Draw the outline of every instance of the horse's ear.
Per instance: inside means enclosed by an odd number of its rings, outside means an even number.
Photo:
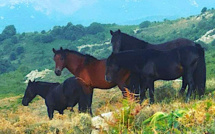
[[[61,48],[60,46],[60,50],[63,50],[62,46]]]
[[[118,29],[118,32],[121,33],[121,31],[122,30]]]
[[[55,53],[56,53],[56,51],[53,47],[52,51]]]
[[[31,80],[29,80],[28,83],[31,83]]]
[[[113,35],[113,31],[111,30],[110,29],[110,34]]]
[[[35,78],[34,81],[32,82],[35,82]]]

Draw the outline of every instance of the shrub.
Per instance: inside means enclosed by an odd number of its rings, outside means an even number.
[[[18,48],[17,46],[16,53],[19,55],[24,52],[24,48],[22,46],[19,46]]]
[[[9,59],[13,61],[13,60],[17,60],[15,59],[17,58],[15,53],[13,51],[10,55],[10,58]]]
[[[55,40],[54,39],[52,36],[53,35],[44,35],[42,36],[41,37],[41,42],[44,43],[49,43]]]

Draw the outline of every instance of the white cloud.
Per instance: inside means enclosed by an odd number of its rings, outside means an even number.
[[[32,15],[29,17],[33,19],[36,17]]]
[[[76,11],[85,6],[87,6],[96,2],[98,0],[1,0],[0,3],[0,7],[7,6],[8,6],[12,7],[16,5],[26,4],[27,6],[30,5],[33,7],[34,7],[35,10],[40,11],[48,15],[54,13],[61,13],[66,15],[70,15],[74,13]]]
[[[196,7],[198,7],[199,6],[197,2],[195,1],[197,0],[189,0],[189,1],[191,4],[192,5]]]
[[[0,16],[0,19],[3,20],[5,18],[2,16]]]
[[[14,9],[15,7],[14,6],[10,6],[10,9]]]

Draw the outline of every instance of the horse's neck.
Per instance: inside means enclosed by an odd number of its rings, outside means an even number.
[[[84,56],[80,56],[80,55],[70,53],[70,54],[67,55],[67,62],[66,60],[67,64],[66,67],[73,75],[77,76],[79,75],[79,71],[83,68],[84,64],[85,57]]]
[[[128,36],[124,36],[126,37],[122,37],[125,39],[122,39],[122,43],[120,44],[128,44],[125,46],[129,47],[133,49],[145,49],[149,47],[150,46],[152,45],[150,44],[149,43],[144,41],[131,36],[132,37]]]
[[[36,94],[40,96],[45,99],[49,92],[50,92],[50,87],[53,85],[44,83],[39,83],[36,88],[35,90]]]

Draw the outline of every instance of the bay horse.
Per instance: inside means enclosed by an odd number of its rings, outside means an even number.
[[[203,95],[203,91],[205,90],[205,77],[204,70],[197,71],[203,73],[194,75],[196,69],[200,69],[196,66],[202,66],[202,69],[204,69],[205,64],[204,59],[204,49],[198,44],[195,46],[188,46],[176,48],[168,51],[163,51],[152,49],[135,50],[125,51],[117,53],[113,53],[108,57],[106,65],[107,67],[106,73],[106,77],[105,77],[107,81],[112,81],[112,78],[117,77],[116,71],[122,68],[130,70],[132,72],[138,73],[141,75],[143,87],[140,92],[140,97],[141,103],[145,97],[145,88],[149,88],[150,103],[154,103],[154,81],[159,80],[173,80],[179,78],[183,75],[188,84],[188,91],[186,97],[186,102],[188,102],[192,92],[196,87],[194,82],[198,81],[200,86],[198,90],[199,92],[199,96]]]
[[[53,47],[55,66],[55,75],[60,76],[63,69],[66,68],[78,79],[80,79],[85,87],[84,88],[86,93],[91,93],[93,89],[93,88],[108,89],[109,89],[117,85],[122,92],[123,96],[124,94],[126,92],[124,88],[129,86],[129,78],[130,72],[124,69],[120,70],[118,73],[118,77],[114,78],[114,82],[108,82],[105,80],[106,60],[106,59],[99,60],[92,56],[87,54],[82,54],[76,51],[72,50],[64,49],[61,46],[60,50],[55,50]]]
[[[73,77],[66,79],[63,84],[58,83],[54,83],[38,81],[33,81],[33,82],[29,80],[24,96],[22,100],[22,104],[27,107],[29,103],[38,95],[45,99],[45,103],[47,107],[47,110],[50,121],[53,117],[54,110],[56,110],[61,114],[63,114],[63,112],[67,107],[71,107],[73,108],[77,103],[79,106],[79,112],[88,112],[92,115],[91,105],[92,103],[92,93],[90,94],[86,94],[82,88],[81,83],[74,77]]]
[[[146,49],[153,49],[160,50],[164,51],[169,50],[180,47],[187,46],[195,46],[195,42],[185,38],[179,38],[174,40],[159,44],[152,44],[143,40],[136,38],[120,31],[120,29],[118,29],[118,30],[114,32],[111,30],[110,29],[110,33],[112,36],[111,41],[113,53],[117,53],[123,51],[129,50]],[[182,86],[180,92],[182,94],[183,94],[187,86],[187,82],[185,81],[183,75],[182,78]],[[137,79],[138,75],[131,73],[131,79],[133,78]],[[199,70],[204,71],[205,75],[206,73],[205,69],[197,69],[197,71]],[[200,72],[196,72],[200,74],[202,73]],[[134,86],[137,87],[138,85]]]

